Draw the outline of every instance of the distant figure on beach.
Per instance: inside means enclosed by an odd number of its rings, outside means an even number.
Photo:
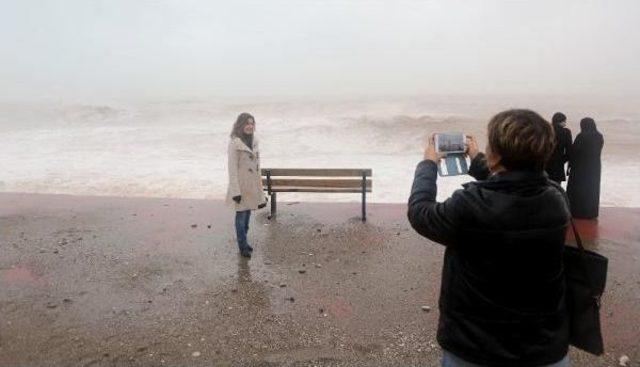
[[[442,366],[568,366],[569,327],[565,304],[565,282],[562,263],[566,229],[570,215],[561,187],[548,179],[544,168],[554,146],[552,125],[535,112],[528,110],[507,110],[496,115],[489,121],[486,154],[480,153],[475,137],[468,137],[467,152],[471,160],[469,174],[480,181],[467,183],[444,202],[436,202],[438,157],[431,137],[425,151],[424,160],[418,164],[408,204],[408,218],[413,228],[421,235],[445,246],[439,307],[440,313],[437,339],[443,350]]]
[[[560,183],[566,180],[565,169],[565,163],[567,163],[569,158],[569,153],[572,143],[572,135],[570,129],[566,128],[566,116],[560,112],[556,112],[552,118],[552,123],[555,135],[555,147],[547,165],[546,171],[550,179],[558,183]]]
[[[585,118],[580,121],[581,132],[578,134],[570,152],[569,171],[569,178],[567,188],[567,192],[570,202],[571,212],[574,218],[589,219],[597,218],[599,214],[600,189],[601,173],[601,153],[604,143],[602,134],[597,129],[595,121],[591,118]]]
[[[236,212],[235,223],[237,242],[241,256],[250,258],[253,248],[247,241],[251,211],[266,206],[266,198],[263,191],[260,168],[258,141],[255,137],[255,121],[253,116],[248,113],[241,113],[232,127],[231,137],[228,148],[228,164],[229,180],[227,194],[227,203],[233,206]]]

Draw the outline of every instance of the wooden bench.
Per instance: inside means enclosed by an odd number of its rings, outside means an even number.
[[[366,221],[366,193],[372,191],[372,169],[316,169],[264,168],[260,170],[263,177],[263,183],[265,190],[270,195],[271,205],[271,214],[269,220],[276,215],[277,201],[276,194],[280,192],[301,192],[324,193],[361,193],[362,197],[362,221]]]

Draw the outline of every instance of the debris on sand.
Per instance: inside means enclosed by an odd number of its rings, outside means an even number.
[[[621,366],[625,367],[629,365],[630,359],[627,355],[622,355],[619,360],[619,366]]]

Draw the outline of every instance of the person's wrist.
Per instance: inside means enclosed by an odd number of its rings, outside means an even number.
[[[436,155],[431,152],[428,151],[424,154],[423,158],[424,160],[428,160],[433,162],[436,163],[437,163],[438,160],[437,155]]]

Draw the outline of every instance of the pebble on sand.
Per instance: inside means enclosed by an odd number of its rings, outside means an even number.
[[[191,228],[197,228],[197,224],[193,224],[192,223]]]
[[[304,269],[300,269],[297,271],[301,274],[307,273],[306,272],[306,270]]]
[[[202,354],[198,351],[196,351],[192,353],[192,356],[194,357],[198,357]]]
[[[431,307],[429,306],[424,305],[420,308],[425,312],[429,312],[431,311]]]
[[[619,365],[624,367],[629,365],[630,359],[627,355],[622,355],[619,360]]]

